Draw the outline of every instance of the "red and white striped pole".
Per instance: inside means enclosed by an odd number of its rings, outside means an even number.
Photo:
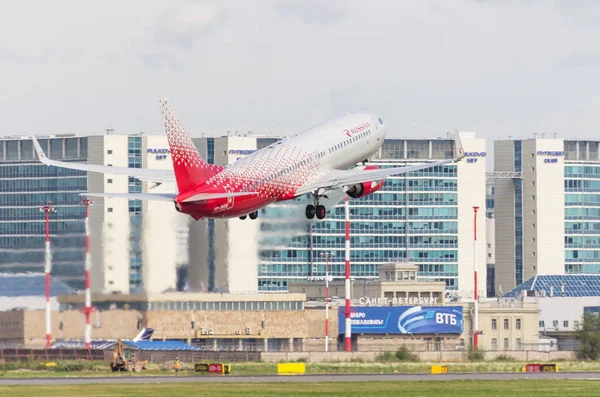
[[[91,307],[90,274],[92,262],[91,261],[90,245],[89,212],[89,206],[93,204],[93,200],[85,199],[80,203],[86,207],[85,216],[85,281],[85,343],[86,349],[91,349],[91,331],[92,331],[90,318],[92,309]]]
[[[351,298],[350,277],[351,273],[350,262],[350,228],[349,199],[347,196],[345,199],[345,350],[348,352],[352,351],[351,344]]]
[[[51,309],[50,305],[51,283],[50,274],[51,272],[52,262],[49,227],[49,215],[56,212],[49,201],[48,204],[40,206],[40,211],[45,213],[45,284],[46,306],[46,316],[45,320],[46,324],[46,349],[51,348]]]
[[[474,241],[473,245],[474,259],[474,303],[473,326],[473,345],[475,350],[479,349],[478,348],[478,281],[477,272],[478,268],[477,257],[477,214],[479,207],[474,205],[473,209],[474,213]]]
[[[329,338],[329,284],[328,263],[328,259],[332,254],[329,252],[323,252],[320,256],[324,256],[326,261],[325,266],[325,297],[326,301],[325,306],[325,351],[328,352]]]

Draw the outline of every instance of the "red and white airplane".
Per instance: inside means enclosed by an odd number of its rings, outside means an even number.
[[[57,161],[47,158],[37,140],[33,140],[40,161],[46,165],[116,175],[126,175],[155,184],[176,183],[178,192],[173,194],[133,193],[82,193],[88,196],[125,198],[133,200],[157,200],[174,202],[177,211],[188,214],[197,220],[203,218],[244,218],[256,219],[259,209],[279,201],[290,200],[308,193],[312,195],[314,203],[306,206],[305,214],[308,219],[325,217],[327,209],[318,203],[320,198],[335,190],[342,189],[350,198],[360,198],[379,190],[387,176],[419,170],[460,161],[465,155],[458,133],[455,132],[454,159],[409,166],[381,169],[374,165],[367,165],[368,161],[383,144],[386,134],[386,128],[380,117],[369,113],[350,114],[329,120],[257,151],[225,167],[208,164],[200,155],[167,99],[160,102],[173,165],[173,171],[132,168],[125,168]]]

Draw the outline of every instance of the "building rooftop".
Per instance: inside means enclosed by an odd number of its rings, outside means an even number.
[[[575,297],[600,296],[600,274],[574,274],[570,275],[536,275],[510,291],[501,296],[505,298],[519,298],[523,296],[523,291],[531,291],[526,292],[527,296],[536,297],[544,296],[551,297]]]
[[[0,297],[25,297],[34,296],[45,297],[45,273],[18,273],[14,274],[4,273],[0,273]],[[51,276],[51,288],[50,290],[51,296],[70,294],[74,294],[75,290],[62,283],[55,278]]]

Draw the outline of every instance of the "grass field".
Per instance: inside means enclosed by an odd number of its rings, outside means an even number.
[[[431,365],[448,365],[450,373],[473,372],[514,372],[525,365],[525,362],[509,361],[489,361],[485,362],[441,363],[413,362],[378,362],[374,363],[360,362],[316,363],[306,363],[306,374],[369,374],[392,373],[428,373]],[[65,364],[58,362],[55,370],[40,370],[41,364],[26,366],[21,368],[9,367],[3,368],[0,363],[0,378],[19,377],[49,377],[104,376],[108,375],[116,377],[134,375],[128,372],[110,373],[108,363],[98,362],[84,366],[75,371],[63,371],[67,367],[73,367],[73,363]],[[245,363],[231,363],[232,374],[239,375],[264,375],[277,373],[277,363],[249,362]],[[557,363],[561,372],[595,372],[600,371],[600,361],[559,361]],[[166,370],[166,367],[158,365],[150,365],[149,369],[135,375],[167,375],[174,374],[172,370]],[[187,370],[181,371],[187,375],[202,375],[193,371],[193,367],[188,365]]]
[[[536,380],[520,380],[516,381],[451,381],[429,382],[360,382],[347,384],[337,383],[320,383],[308,384],[304,383],[262,384],[189,384],[113,385],[49,386],[0,386],[0,394],[13,397],[30,396],[58,397],[135,396],[145,397],[206,396],[216,397],[225,396],[245,397],[250,396],[283,396],[287,397],[318,396],[342,396],[346,397],[389,396],[450,397],[477,396],[494,397],[499,396],[560,397],[567,396],[572,397],[597,396],[600,384],[596,381],[573,380],[540,381]]]

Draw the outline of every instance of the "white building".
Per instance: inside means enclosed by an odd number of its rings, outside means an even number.
[[[180,241],[186,234],[188,220],[186,216],[177,212],[172,203],[155,201],[131,201],[120,198],[93,198],[94,204],[90,209],[90,227],[92,258],[92,290],[99,293],[120,292],[124,293],[144,291],[148,293],[155,293],[176,288],[176,267],[186,263],[186,240]],[[120,167],[163,169],[172,169],[172,164],[169,153],[166,136],[120,135],[88,136],[89,163]],[[148,192],[151,187],[148,183],[143,183],[128,176],[88,173],[88,192],[104,193]],[[176,188],[174,184],[163,184],[152,189],[152,192],[175,192]]]
[[[564,141],[560,138],[495,141],[495,172],[515,172],[513,179],[496,179],[495,184],[496,260],[495,268],[496,280],[496,290],[508,291],[534,275],[555,275],[567,273],[600,273],[600,164],[597,141]]]

